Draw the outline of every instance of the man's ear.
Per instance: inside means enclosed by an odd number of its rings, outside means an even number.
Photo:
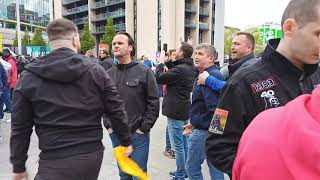
[[[292,18],[287,18],[289,19],[286,19],[282,27],[283,32],[284,36],[292,37],[292,36],[297,29],[298,29],[298,25],[296,21]]]

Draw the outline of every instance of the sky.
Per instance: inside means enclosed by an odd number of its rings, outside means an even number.
[[[263,24],[266,22],[272,22],[280,24],[283,12],[289,1],[290,0],[225,0],[225,26],[234,27],[244,30],[249,27]]]

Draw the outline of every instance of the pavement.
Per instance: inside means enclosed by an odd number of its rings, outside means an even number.
[[[160,115],[160,116],[153,128],[151,132],[151,142],[149,151],[148,172],[151,180],[170,180],[169,172],[175,170],[175,159],[170,159],[164,156],[163,153],[165,145],[165,139],[166,117]],[[10,180],[12,176],[12,166],[9,161],[9,149],[10,127],[10,123],[0,122],[0,134],[3,138],[0,142],[0,180]],[[120,179],[118,175],[118,169],[112,151],[112,147],[110,139],[106,131],[104,135],[103,142],[105,147],[103,163],[102,164],[98,180],[115,180]],[[38,140],[37,136],[33,132],[31,139],[30,145],[28,153],[28,159],[26,164],[29,177],[29,180],[34,178],[35,174],[37,173],[38,163],[38,156],[40,151],[38,149]],[[202,167],[202,172],[205,180],[210,180],[207,164],[203,163]],[[10,114],[6,113],[5,114],[4,120],[11,119]],[[225,174],[225,180],[229,179]]]

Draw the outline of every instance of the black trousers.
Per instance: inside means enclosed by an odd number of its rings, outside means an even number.
[[[86,154],[78,155],[70,157],[64,159],[48,160],[39,160],[39,164],[38,171],[36,175],[34,180],[97,180],[100,170],[103,157],[103,149],[95,152]]]

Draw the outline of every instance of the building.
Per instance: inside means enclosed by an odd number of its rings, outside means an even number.
[[[98,43],[104,32],[104,27],[106,24],[108,17],[113,16],[116,31],[126,31],[132,35],[135,39],[137,52],[136,57],[145,55],[152,59],[156,58],[156,53],[162,49],[164,45],[169,49],[177,48],[181,43],[181,41],[185,41],[192,37],[194,45],[204,42],[213,44],[214,40],[215,10],[215,0],[53,0],[52,4],[53,8],[51,15],[54,19],[59,18],[65,18],[71,20],[78,25],[80,33],[83,28],[85,22],[89,22],[89,29],[96,38]]]
[[[22,32],[27,28],[28,30],[33,32],[37,26],[38,27],[45,29],[50,20],[50,9],[49,0],[19,0],[19,4],[20,20],[21,23],[20,28]],[[17,20],[16,13],[16,0],[2,0],[0,3],[0,32],[2,35],[2,44],[5,46],[11,46],[15,37],[16,33]]]

